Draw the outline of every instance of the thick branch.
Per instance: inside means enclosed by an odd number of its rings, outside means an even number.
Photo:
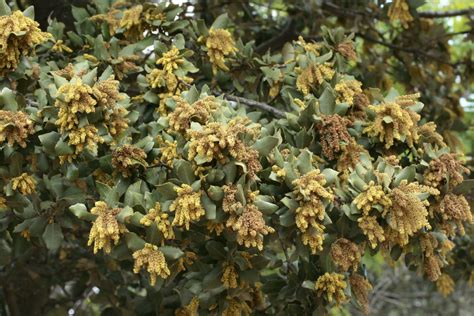
[[[430,11],[424,11],[418,12],[418,16],[425,18],[442,18],[459,16],[466,15],[474,14],[474,7],[469,8],[460,10],[455,10],[442,12]]]
[[[224,99],[236,102],[252,108],[256,108],[270,113],[274,116],[277,117],[284,117],[286,113],[282,111],[275,108],[268,104],[240,97],[227,94],[223,94],[215,93],[218,95],[223,95]]]

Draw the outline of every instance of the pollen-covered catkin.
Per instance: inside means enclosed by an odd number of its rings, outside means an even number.
[[[146,243],[142,249],[138,250],[133,253],[134,263],[134,273],[139,273],[141,269],[145,269],[150,275],[150,283],[152,286],[156,284],[157,276],[165,279],[170,275],[170,271],[167,264],[163,253],[159,250],[157,246],[149,243]]]
[[[103,248],[105,253],[110,253],[113,245],[115,245],[119,242],[121,234],[122,234],[128,231],[124,224],[118,222],[116,216],[120,213],[121,209],[115,208],[110,208],[104,201],[97,201],[90,212],[95,215],[97,215],[97,217],[93,223],[89,236],[88,245],[94,244],[94,253],[96,253]]]

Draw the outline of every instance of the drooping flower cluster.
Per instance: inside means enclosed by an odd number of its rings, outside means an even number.
[[[197,221],[206,213],[201,203],[201,191],[193,192],[192,187],[186,184],[184,184],[180,187],[174,188],[178,196],[172,203],[170,207],[170,211],[175,212],[175,216],[171,226],[184,226],[189,231],[191,221]]]
[[[228,221],[227,226],[232,228],[237,234],[237,241],[239,244],[249,248],[254,247],[258,248],[260,251],[263,250],[263,237],[276,231],[271,227],[266,225],[263,215],[254,204],[247,204],[243,210],[242,214]]]
[[[36,181],[33,177],[33,176],[27,174],[27,173],[23,173],[19,176],[14,178],[12,178],[11,183],[12,189],[15,191],[19,191],[22,195],[26,195],[35,193],[36,189]]]
[[[26,113],[20,111],[14,112],[10,111],[0,110],[0,144],[7,140],[9,146],[13,146],[15,143],[24,148],[26,147],[26,142],[29,135],[34,133],[34,126],[32,121]]]
[[[468,202],[464,196],[451,193],[445,195],[440,203],[439,208],[436,209],[436,212],[440,214],[442,218],[445,223],[444,228],[448,236],[455,236],[454,228],[450,225],[454,225],[458,230],[461,235],[465,234],[464,224],[470,224],[474,223],[473,216]]]
[[[229,155],[237,160],[247,164],[248,174],[254,174],[262,168],[258,160],[258,153],[253,149],[248,147],[243,140],[243,136],[250,136],[253,140],[258,134],[260,129],[258,125],[252,128],[245,125],[249,123],[248,119],[240,118],[230,120],[226,125],[221,123],[213,122],[206,124],[202,130],[192,130],[187,133],[191,136],[191,141],[189,146],[188,159],[198,162],[210,162],[214,160],[223,163],[227,161]]]
[[[140,166],[144,167],[148,166],[146,160],[147,156],[143,149],[128,144],[117,148],[112,152],[112,166],[125,177],[131,176],[133,171],[138,169]]]
[[[380,142],[384,143],[386,148],[388,149],[394,145],[394,141],[397,140],[405,142],[411,147],[413,147],[415,142],[417,142],[419,138],[417,124],[420,119],[420,115],[406,107],[416,104],[419,94],[399,96],[392,102],[387,102],[376,106],[370,104],[369,109],[375,112],[375,120],[368,125],[363,131],[371,137],[378,137]]]
[[[171,167],[173,164],[174,159],[178,158],[177,147],[177,142],[173,141],[158,139],[160,153],[159,158],[157,158],[157,162],[159,162],[169,167]]]
[[[225,71],[230,71],[225,62],[226,57],[230,55],[235,54],[238,50],[235,45],[234,39],[229,31],[224,29],[215,29],[211,28],[207,37],[206,40],[207,53],[210,59],[213,68],[213,72],[216,73],[218,69]]]
[[[334,91],[337,93],[336,100],[337,103],[346,103],[349,105],[353,105],[354,103],[354,99],[355,95],[363,93],[361,88],[362,84],[360,81],[354,80],[344,80],[336,84]]]
[[[380,205],[385,209],[391,206],[391,201],[386,194],[383,189],[381,185],[376,185],[374,181],[370,181],[363,192],[362,192],[355,198],[353,202],[358,209],[362,211],[364,216],[367,216],[374,207],[376,205]]]
[[[154,208],[150,209],[146,215],[140,220],[140,223],[145,226],[150,226],[154,223],[159,231],[163,234],[164,239],[174,239],[175,237],[174,231],[172,226],[169,220],[169,215],[161,211],[161,206],[159,202],[156,202]]]
[[[51,34],[41,31],[37,22],[23,15],[22,11],[15,11],[10,15],[0,16],[0,77],[6,76],[10,72],[15,70],[18,66],[22,56],[28,56],[35,46],[44,42],[51,37]]]
[[[436,283],[437,288],[440,293],[444,296],[446,297],[450,295],[454,290],[454,286],[455,284],[453,279],[447,274],[443,273],[438,279]]]
[[[94,244],[94,253],[96,253],[100,250],[103,249],[105,253],[110,253],[112,249],[112,245],[118,243],[120,239],[120,235],[128,231],[124,224],[118,222],[116,216],[120,213],[121,209],[117,208],[110,208],[104,201],[97,201],[90,212],[97,216],[93,224],[89,235],[88,246]]]
[[[439,188],[442,184],[449,183],[449,188],[453,188],[459,184],[463,182],[464,177],[463,176],[464,173],[468,174],[471,172],[467,168],[462,165],[462,162],[457,159],[457,155],[453,153],[449,153],[441,155],[438,159],[430,160],[429,168],[425,171],[424,176],[424,183],[433,187]]]
[[[361,259],[361,249],[356,244],[345,238],[339,238],[332,244],[330,252],[333,262],[345,272],[352,268],[353,272],[357,270],[359,263]]]
[[[69,139],[68,144],[74,146],[74,151],[72,154],[61,156],[61,162],[67,161],[71,161],[87,148],[90,152],[95,153],[99,144],[105,141],[96,125],[89,124],[84,125],[82,119],[89,114],[98,112],[99,110],[103,117],[103,124],[107,129],[111,136],[115,137],[128,128],[128,122],[127,117],[128,111],[124,108],[117,106],[117,102],[123,98],[118,89],[119,82],[111,77],[105,80],[97,82],[92,86],[84,82],[80,77],[76,77],[74,68],[71,65],[56,73],[66,78],[71,78],[70,81],[60,86],[57,92],[55,106],[59,108],[58,117],[56,124],[62,133],[68,135]]]
[[[348,132],[347,127],[351,122],[349,119],[342,117],[337,114],[332,115],[324,116],[322,118],[322,122],[318,124],[317,128],[321,136],[321,144],[324,154],[327,158],[331,160],[335,159],[337,153],[341,152],[343,144],[350,144],[354,141]]]
[[[156,283],[157,277],[165,279],[170,275],[170,271],[168,267],[163,253],[159,250],[157,246],[149,243],[146,243],[142,249],[134,252],[133,254],[134,262],[134,273],[139,273],[141,269],[145,269],[150,275],[150,283],[153,287]]]
[[[226,263],[223,268],[223,274],[221,278],[222,283],[225,288],[230,289],[237,288],[238,286],[238,281],[237,283],[238,275],[236,269],[234,265],[230,263]]]
[[[376,216],[363,216],[358,219],[358,224],[362,231],[364,235],[366,235],[372,248],[376,248],[377,244],[385,241],[384,229],[379,223]]]
[[[407,244],[410,236],[412,236],[422,228],[431,228],[431,227],[428,221],[428,213],[427,206],[429,205],[428,201],[421,201],[418,195],[422,193],[428,193],[432,195],[438,195],[439,191],[431,187],[420,185],[416,182],[408,183],[404,179],[400,184],[400,185],[392,190],[389,197],[392,202],[390,208],[384,210],[384,214],[391,229],[398,234],[397,243],[403,246]]]
[[[161,58],[159,58],[156,62],[157,65],[161,66],[164,71],[168,73],[172,73],[180,67],[180,66],[184,61],[184,60],[180,55],[180,53],[177,47],[173,46],[170,50],[164,53]]]
[[[191,105],[183,99],[178,97],[173,97],[177,105],[174,111],[168,115],[169,119],[169,123],[170,129],[177,132],[184,133],[190,128],[191,121],[198,122],[204,124],[208,121],[210,114],[217,109],[219,105],[216,101],[215,97],[209,96],[195,102]]]
[[[388,15],[390,19],[391,23],[392,22],[399,20],[404,27],[407,28],[409,22],[413,21],[413,17],[410,13],[410,9],[409,5],[406,0],[394,0],[390,6],[388,11]]]
[[[333,194],[324,187],[326,180],[323,174],[322,175],[318,169],[309,172],[293,182],[294,187],[293,192],[300,206],[296,210],[296,215],[295,220],[298,228],[302,234],[301,237],[304,244],[309,246],[313,254],[321,251],[324,238],[323,234],[325,227],[321,224],[325,216],[325,206],[322,201],[332,201],[334,198]]]
[[[332,79],[335,73],[335,71],[330,63],[325,63],[323,64],[311,64],[303,69],[297,69],[298,74],[296,84],[297,89],[303,93],[304,95],[308,95],[312,89],[320,85],[325,81]]]
[[[436,252],[439,245],[438,241],[434,235],[430,233],[420,235],[420,247],[423,253],[423,271],[430,281],[437,281],[441,273],[442,262]]]
[[[336,273],[330,273],[326,272],[326,273],[318,278],[315,284],[315,289],[318,296],[323,296],[331,304],[334,300],[337,306],[347,301],[347,298],[344,292],[348,284],[344,280],[344,275]]]
[[[354,273],[349,278],[349,282],[351,289],[351,291],[360,306],[362,311],[365,315],[369,315],[369,293],[373,288],[369,281],[364,277],[360,274]]]

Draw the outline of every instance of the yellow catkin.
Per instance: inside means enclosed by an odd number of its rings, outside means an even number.
[[[349,283],[351,287],[351,291],[359,305],[361,310],[365,315],[369,315],[369,294],[373,287],[368,280],[359,274],[352,274],[349,278]]]
[[[243,210],[242,214],[228,220],[226,225],[234,230],[237,234],[237,242],[241,245],[243,245],[248,248],[255,247],[261,251],[263,248],[263,237],[276,231],[271,227],[266,225],[263,215],[254,204],[247,204]]]
[[[73,50],[69,47],[66,45],[65,45],[63,40],[57,40],[52,47],[51,50],[58,53],[71,53]]]
[[[359,263],[361,259],[361,249],[354,243],[347,239],[343,238],[338,238],[331,246],[330,254],[333,261],[341,270],[345,272],[352,268],[353,272],[357,270]]]
[[[418,196],[420,193],[428,193],[432,195],[438,195],[439,191],[433,188],[421,185],[415,182],[407,184],[407,180],[403,180],[397,188],[393,189],[389,196],[389,197],[392,202],[391,208],[384,210],[384,216],[386,217],[390,227],[397,232],[400,238],[399,240],[402,246],[406,245],[410,237],[423,228],[431,229],[431,227],[428,221],[427,201],[421,201]]]
[[[419,239],[420,243],[420,247],[423,253],[423,271],[430,281],[437,281],[441,274],[441,270],[442,262],[438,257],[436,253],[436,249],[438,248],[439,244],[436,238],[433,234],[428,233],[426,234],[422,234]]]
[[[449,296],[454,290],[454,288],[455,284],[453,279],[448,275],[444,273],[443,272],[436,282],[437,290],[445,297]]]
[[[37,22],[23,15],[22,11],[15,11],[10,15],[0,16],[0,77],[4,77],[10,72],[15,70],[19,64],[22,56],[28,56],[33,51],[34,47],[52,37],[51,34],[41,31]]]
[[[28,145],[26,143],[29,135],[34,133],[34,126],[32,121],[26,113],[19,111],[14,112],[10,111],[0,110],[0,144],[6,140],[9,146],[13,146],[15,143],[24,148]]]
[[[225,263],[223,269],[223,274],[221,278],[221,281],[224,287],[228,289],[238,288],[238,281],[237,283],[238,275],[235,266],[231,263]]]
[[[199,303],[199,299],[197,297],[193,297],[189,304],[175,311],[175,316],[198,316]]]
[[[410,9],[409,5],[406,0],[394,0],[389,8],[388,13],[388,18],[389,16],[391,22],[398,20],[400,21],[402,25],[406,28],[408,28],[408,26],[409,22],[413,21],[413,17],[410,13]]]
[[[374,111],[376,115],[375,120],[367,127],[362,131],[372,137],[378,137],[380,141],[384,143],[387,149],[394,145],[394,141],[397,140],[405,142],[412,148],[419,138],[417,127],[417,124],[420,119],[420,115],[406,108],[406,106],[413,105],[419,96],[418,94],[416,95],[410,95],[413,104],[408,102],[410,101],[405,98],[409,96],[401,96],[393,102],[384,103],[376,106],[372,105],[368,108],[373,111]]]
[[[336,273],[327,273],[327,272],[318,278],[315,284],[315,289],[318,296],[322,296],[330,303],[335,302],[337,306],[347,301],[347,298],[344,292],[348,284],[344,280],[344,275]]]
[[[362,231],[367,237],[372,248],[376,248],[378,244],[385,241],[384,229],[382,227],[378,222],[376,216],[364,216],[358,219],[358,224]]]
[[[212,64],[213,72],[216,73],[218,69],[225,71],[229,71],[229,69],[225,63],[225,59],[229,56],[235,54],[238,50],[235,45],[235,42],[230,32],[224,29],[215,29],[211,28],[207,37],[206,41],[207,53]]]
[[[104,201],[97,201],[90,212],[97,216],[90,231],[88,243],[89,246],[94,244],[94,254],[103,249],[106,253],[110,253],[112,249],[112,245],[118,243],[120,239],[120,235],[128,231],[127,230],[124,224],[118,222],[116,217],[121,210],[117,208],[111,209]]]
[[[316,127],[320,135],[320,140],[322,148],[322,151],[325,157],[331,160],[335,159],[338,153],[342,150],[343,146],[354,142],[353,138],[350,135],[347,128],[351,123],[349,119],[342,117],[337,114],[332,115],[326,115],[322,117],[321,123],[317,124]]]
[[[470,174],[470,170],[463,166],[462,162],[458,159],[457,155],[453,153],[454,154],[442,154],[439,158],[432,160],[429,164],[429,168],[425,171],[424,176],[424,183],[430,186],[438,188],[449,180],[449,187],[452,188],[463,182],[464,178],[463,174]]]
[[[232,300],[228,300],[228,306],[223,310],[222,315],[223,316],[246,316],[251,315],[253,311],[252,310],[248,304],[244,301],[239,301],[235,299],[230,299]]]
[[[168,115],[170,129],[174,131],[179,132],[184,134],[190,127],[191,120],[203,124],[207,123],[207,122],[211,113],[217,109],[219,105],[217,102],[215,97],[211,96],[206,97],[197,101],[191,105],[183,99],[179,97],[174,97],[176,104],[175,110]]]
[[[166,279],[170,275],[170,271],[168,267],[163,253],[159,250],[157,246],[152,244],[146,243],[142,249],[134,252],[133,254],[134,262],[134,267],[133,269],[134,273],[139,273],[141,269],[145,269],[150,275],[150,283],[152,286],[156,284],[157,277],[161,277],[162,279]]]
[[[308,173],[293,181],[294,188],[293,192],[300,206],[296,210],[296,216],[295,218],[296,224],[301,233],[302,242],[310,247],[312,253],[315,254],[323,249],[324,233],[325,226],[322,223],[325,216],[325,210],[323,200],[332,201],[334,197],[332,193],[325,188],[326,180],[323,174],[322,175],[318,169],[308,172]]]
[[[173,73],[173,71],[178,69],[180,65],[184,62],[184,60],[180,55],[180,53],[178,49],[174,46],[169,50],[169,51],[164,53],[161,58],[159,58],[156,62],[156,64],[162,67],[165,72],[169,73]]]
[[[314,87],[321,85],[324,81],[328,81],[332,79],[335,73],[335,71],[330,63],[326,63],[322,64],[311,64],[307,67],[303,69],[297,68],[298,77],[297,75],[296,85],[297,89],[303,93],[304,95],[308,95]]]
[[[461,235],[465,235],[465,230],[464,225],[474,223],[473,216],[468,202],[464,196],[451,193],[449,193],[444,196],[437,210],[437,212],[441,214],[443,220],[448,222],[452,222],[456,225],[458,230]]]
[[[146,28],[146,23],[144,19],[142,19],[143,5],[136,5],[124,11],[123,16],[120,22],[120,28],[122,28],[126,31],[124,33],[126,38],[131,41],[135,41],[139,40],[143,38],[143,34]]]
[[[354,80],[344,80],[336,84],[335,89],[334,89],[337,95],[336,96],[336,102],[339,103],[346,103],[349,105],[353,105],[354,103],[354,99],[355,95],[362,93],[362,89],[361,88],[362,84],[360,81]]]
[[[242,138],[245,136],[253,140],[259,135],[260,129],[260,124],[251,128],[246,126],[250,121],[246,118],[236,118],[225,124],[214,122],[206,124],[202,130],[196,131],[191,131],[188,133],[191,139],[188,154],[188,160],[198,159],[202,161],[210,162],[216,160],[222,163],[228,160],[229,155],[237,160],[246,164],[248,174],[253,177],[261,168],[258,152],[254,149],[246,145]]]
[[[35,193],[36,189],[36,181],[33,177],[33,176],[26,174],[28,173],[23,173],[19,176],[14,178],[12,178],[11,183],[12,189],[19,192],[23,195],[27,195]]]
[[[176,158],[178,158],[177,147],[177,142],[175,141],[164,140],[159,139],[158,142],[160,144],[159,148],[160,152],[159,157],[156,162],[159,162],[170,167],[172,167],[173,163]]]
[[[161,207],[159,202],[156,202],[154,208],[151,208],[148,212],[140,221],[141,224],[147,227],[154,223],[159,231],[163,234],[164,239],[174,239],[175,237],[174,231],[172,226],[169,220],[169,215],[161,211]]]
[[[3,209],[7,208],[7,200],[4,198],[6,197],[0,196],[0,210]]]
[[[80,154],[86,148],[94,152],[97,148],[98,144],[103,143],[104,139],[98,134],[98,129],[94,126],[90,125],[86,125],[86,126],[73,130],[69,133],[69,139],[68,144],[75,146],[75,155]]]
[[[125,177],[129,177],[132,175],[133,171],[137,170],[140,166],[144,167],[148,166],[146,160],[147,156],[143,149],[128,144],[117,148],[112,152],[112,166]]]
[[[119,88],[119,80],[114,80],[113,76],[107,79],[96,83],[93,87],[92,91],[95,98],[99,104],[108,108],[114,108],[116,105],[116,103],[124,98],[120,93]]]
[[[368,185],[366,185],[365,190],[358,195],[353,201],[353,202],[359,210],[361,210],[364,215],[368,215],[375,205],[381,205],[384,209],[391,206],[391,201],[387,195],[384,191],[381,185],[376,185],[374,181],[370,181]]]
[[[172,203],[170,207],[170,212],[175,212],[175,216],[171,226],[184,226],[186,230],[189,230],[190,222],[197,221],[206,213],[201,203],[201,191],[197,192],[193,192],[193,189],[188,184],[184,184],[180,187],[174,188],[178,196]]]

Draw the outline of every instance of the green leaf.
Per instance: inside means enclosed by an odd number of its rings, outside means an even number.
[[[186,184],[191,184],[195,181],[196,177],[192,166],[190,162],[183,160],[177,160],[179,161],[175,161],[174,168],[175,166],[176,173],[180,181]]]
[[[157,185],[156,189],[159,194],[163,199],[168,200],[173,200],[175,199],[177,195],[175,190],[174,189],[176,186],[173,184],[169,182],[166,183],[161,185]]]
[[[5,0],[0,0],[0,16],[4,16],[9,15],[11,14],[11,10],[9,6],[7,4]]]
[[[57,155],[62,155],[73,154],[74,152],[72,147],[66,142],[65,142],[63,138],[60,138],[56,144],[54,148]]]
[[[54,131],[48,133],[40,135],[38,137],[41,143],[44,147],[46,152],[51,153],[55,153],[55,147],[60,137],[60,134]]]
[[[125,241],[128,248],[132,251],[136,251],[141,249],[144,248],[146,242],[135,233],[131,232],[128,232],[124,234]]]
[[[16,96],[14,92],[6,87],[1,90],[0,97],[0,104],[3,105],[3,109],[6,110],[13,111],[17,111],[18,109],[18,104],[16,100]]]
[[[83,204],[81,203],[77,203],[69,207],[69,209],[74,215],[80,219],[83,219],[87,221],[92,221],[96,219],[96,215],[92,214],[91,213],[87,211],[87,207]]]
[[[205,246],[207,251],[211,257],[217,260],[222,260],[226,258],[227,257],[227,253],[222,243],[217,242],[217,241],[212,240],[208,242],[207,242]]]
[[[335,97],[331,89],[330,88],[326,88],[319,99],[320,109],[321,113],[327,115],[329,115],[334,114],[335,110]]]
[[[279,208],[277,205],[259,198],[257,198],[254,203],[261,212],[266,215],[270,215],[274,213]]]
[[[163,246],[158,249],[164,254],[164,255],[166,259],[171,260],[176,260],[183,256],[184,254],[182,250],[176,247],[168,246]]]
[[[35,15],[34,8],[33,6],[30,6],[26,8],[23,12],[23,14],[24,16],[29,18],[33,20],[35,19]]]
[[[229,19],[227,13],[224,13],[217,17],[213,24],[211,26],[212,29],[222,29],[226,28],[229,22]]]
[[[415,177],[416,173],[416,168],[414,165],[410,165],[412,166],[405,167],[395,178],[393,182],[394,187],[398,186],[402,180],[407,180],[409,183],[413,181]]]
[[[63,241],[64,237],[62,232],[61,227],[58,223],[51,223],[47,225],[42,237],[45,243],[47,248],[52,251],[56,251],[61,245]]]
[[[214,202],[208,197],[206,193],[203,193],[201,196],[201,200],[206,213],[205,214],[207,219],[210,220],[215,220],[216,218],[216,206]]]
[[[257,140],[251,147],[259,152],[260,155],[265,156],[269,155],[272,150],[277,146],[279,142],[279,138],[278,138],[274,136],[266,136],[261,139]]]

